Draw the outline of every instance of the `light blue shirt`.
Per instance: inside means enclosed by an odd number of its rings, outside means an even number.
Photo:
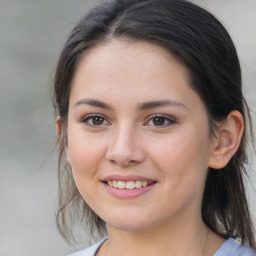
[[[245,245],[240,245],[237,241],[232,238],[227,239],[222,245],[216,252],[213,256],[256,256],[256,251],[253,250],[249,247]],[[68,255],[69,256],[95,256],[98,250],[107,238],[104,238],[103,240],[96,244],[84,250]]]

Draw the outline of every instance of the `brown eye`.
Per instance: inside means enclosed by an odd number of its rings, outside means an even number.
[[[104,118],[99,116],[95,116],[97,117],[92,117],[91,120],[92,124],[95,125],[102,125],[104,122]]]
[[[172,125],[176,123],[177,123],[173,117],[172,119],[172,117],[160,114],[158,114],[154,116],[147,121],[145,125],[147,125],[155,127],[164,128]]]
[[[165,123],[165,118],[163,117],[156,117],[152,119],[152,121],[155,126],[163,126]]]
[[[86,117],[81,121],[81,122],[88,126],[92,126],[90,127],[96,126],[94,127],[98,126],[102,126],[111,124],[102,116],[98,115],[90,115]]]

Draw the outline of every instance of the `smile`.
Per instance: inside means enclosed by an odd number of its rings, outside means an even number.
[[[120,181],[114,180],[110,180],[106,183],[111,187],[121,189],[138,189],[144,187],[146,187],[154,183],[155,182],[141,181]]]

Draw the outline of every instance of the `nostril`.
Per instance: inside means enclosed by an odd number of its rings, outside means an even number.
[[[110,160],[111,163],[114,164],[115,164],[115,161],[114,160]]]
[[[109,160],[111,164],[116,164],[120,166],[124,166],[122,167],[133,165],[138,163],[138,161],[134,160],[122,161],[116,160],[110,159],[112,160]]]

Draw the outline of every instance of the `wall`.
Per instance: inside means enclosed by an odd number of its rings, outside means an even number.
[[[57,256],[64,255],[73,249],[68,247],[59,235],[55,226],[54,211],[56,204],[57,187],[56,172],[56,154],[48,156],[54,144],[56,135],[54,120],[54,115],[51,104],[51,83],[57,58],[68,32],[79,18],[91,7],[100,1],[90,0],[64,0],[60,1],[56,0],[35,1],[29,0],[0,0],[0,141],[0,201],[1,205],[0,216],[0,256],[44,256],[42,255]],[[252,0],[221,0],[209,1],[198,0],[194,2],[210,10],[223,21],[230,32],[236,44],[241,61],[244,74],[245,92],[251,106],[255,111],[256,89],[256,2]],[[251,200],[250,207],[256,212],[255,203],[251,196],[252,189],[248,184],[248,189]],[[254,175],[253,183],[256,184]]]

